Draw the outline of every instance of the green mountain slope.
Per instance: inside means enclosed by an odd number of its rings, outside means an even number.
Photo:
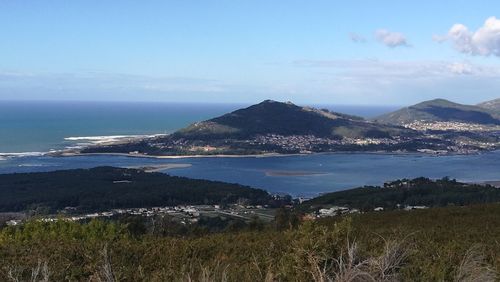
[[[478,106],[466,105],[456,103],[442,99],[436,99],[434,100],[426,101],[412,106],[401,109],[397,111],[382,115],[373,119],[376,121],[387,124],[405,124],[417,121],[427,121],[431,122],[448,121],[483,124],[500,124],[500,120],[492,115],[490,111]]]
[[[386,209],[396,209],[398,205],[402,208],[406,206],[422,206],[432,207],[454,205],[469,205],[476,204],[491,203],[500,201],[500,190],[490,185],[468,184],[450,180],[446,178],[435,181],[422,177],[411,180],[400,180],[385,184],[384,187],[375,186],[371,186],[341,191],[328,193],[312,199],[301,204],[300,208],[303,210],[312,210],[332,206],[344,206],[364,210],[372,210],[377,207],[382,207]]]
[[[294,135],[313,135],[319,137],[337,138],[348,137],[356,138],[369,137],[387,137],[404,133],[411,133],[409,130],[394,126],[382,125],[367,121],[361,118],[307,107],[301,107],[293,104],[267,100],[258,104],[242,109],[205,121],[196,123],[175,133],[172,137],[191,139],[213,139],[230,138],[243,139],[258,135],[274,134],[287,136]]]
[[[500,98],[495,99],[477,104],[478,107],[485,109],[491,113],[494,116],[499,119],[500,119]]]

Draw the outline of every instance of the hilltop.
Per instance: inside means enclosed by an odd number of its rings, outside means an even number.
[[[271,153],[279,153],[283,154],[342,151],[353,151],[402,150],[407,148],[426,147],[414,143],[412,138],[422,135],[416,131],[399,126],[382,124],[366,120],[360,117],[315,108],[298,106],[290,102],[281,102],[266,100],[258,104],[231,112],[227,114],[204,121],[195,123],[170,135],[109,146],[91,147],[81,151],[85,153],[124,153],[135,152],[140,154],[159,155],[251,155]]]
[[[495,117],[500,118],[500,98],[498,98],[493,100],[487,101],[477,104],[477,106],[485,109],[492,113]]]
[[[198,122],[176,132],[173,136],[177,138],[196,139],[214,139],[229,138],[244,139],[258,135],[272,134],[285,136],[298,135],[312,135],[318,137],[340,138],[345,137],[359,138],[368,137],[388,137],[395,134],[400,134],[405,129],[389,126],[382,126],[365,120],[359,117],[307,107],[301,107],[289,102],[284,103],[271,100],[266,100],[261,103],[220,116],[206,121]]]
[[[379,116],[374,119],[375,121],[387,124],[395,124],[400,125],[409,124],[416,121],[437,122],[455,122],[481,124],[494,125],[500,125],[500,119],[493,116],[491,112],[483,107],[478,106],[458,104],[444,99],[435,99],[433,100],[425,101],[396,111]]]

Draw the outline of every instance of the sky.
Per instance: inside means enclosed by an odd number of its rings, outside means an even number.
[[[249,103],[269,99],[310,104],[403,105],[436,98],[443,98],[462,103],[475,103],[500,97],[500,1],[446,1],[352,0],[348,1],[240,0],[194,0],[136,1],[68,0],[28,1],[0,0],[0,100],[57,100]]]

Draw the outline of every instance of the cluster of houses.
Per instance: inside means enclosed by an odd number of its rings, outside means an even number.
[[[316,217],[328,217],[341,215],[348,214],[360,213],[361,212],[357,209],[351,209],[346,207],[336,206],[332,206],[334,207],[320,209],[317,214]]]
[[[340,206],[331,206],[333,207],[319,209],[316,213],[308,215],[307,218],[309,219],[329,217],[349,214],[353,214],[362,213],[359,209]],[[429,207],[425,206],[415,206],[407,205],[403,207],[400,205],[398,205],[397,208],[400,209],[407,211],[423,209],[427,209]],[[372,210],[375,212],[379,212],[384,211],[384,207],[376,207]]]
[[[462,131],[466,132],[473,131],[500,131],[500,126],[496,125],[489,125],[469,123],[458,122],[452,121],[436,121],[432,122],[423,120],[419,120],[409,123],[405,124],[402,126],[412,129],[420,131],[434,130],[437,131],[449,131],[447,130],[456,131]]]
[[[45,222],[54,222],[59,220],[74,221],[81,221],[99,218],[112,218],[118,216],[128,215],[149,217],[165,215],[169,215],[177,219],[182,223],[195,223],[203,213],[208,214],[210,213],[244,218],[255,213],[251,210],[261,210],[266,208],[260,205],[255,206],[251,205],[233,205],[228,208],[224,208],[219,205],[181,205],[179,206],[168,206],[162,207],[140,208],[114,209],[109,211],[89,213],[90,214],[75,214],[76,210],[74,207],[68,207],[64,209],[61,215],[40,218],[39,220]],[[6,222],[7,225],[12,226],[22,224],[22,220],[15,219]]]
[[[317,137],[313,135],[293,135],[287,136],[275,134],[268,134],[266,135],[260,135],[248,141],[250,144],[257,145],[269,145],[278,146],[286,150],[298,150],[302,152],[306,152],[312,150],[318,146],[361,145],[359,146],[368,145],[378,145],[382,144],[389,145],[394,145],[401,141],[396,138],[350,138],[334,139]]]
[[[160,215],[176,215],[184,218],[195,219],[199,217],[200,215],[200,207],[190,206],[177,206],[173,207],[163,207],[141,208],[119,209],[114,209],[110,211],[98,212],[86,214],[78,215],[53,216],[41,218],[38,220],[45,222],[54,222],[59,220],[74,221],[80,221],[98,218],[110,218],[122,215],[132,215],[150,217]],[[6,222],[7,225],[18,225],[23,222],[20,220],[11,220]],[[64,209],[63,213],[70,213],[74,211],[74,207],[68,207]],[[218,206],[203,206],[202,208],[207,208],[218,209]]]

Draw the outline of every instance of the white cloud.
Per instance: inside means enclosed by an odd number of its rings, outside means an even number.
[[[500,56],[500,20],[495,17],[489,17],[484,23],[484,25],[474,32],[469,30],[468,27],[462,24],[456,24],[451,27],[447,35],[444,37],[452,42],[456,50],[460,52],[472,55],[491,56],[489,55]]]
[[[389,47],[394,48],[400,46],[409,46],[409,45],[406,38],[403,33],[396,32],[392,32],[388,30],[384,29],[379,29],[375,31],[375,38],[380,42]]]
[[[92,72],[66,73],[29,73],[0,71],[0,99],[16,99],[22,96],[37,99],[38,95],[43,95],[47,98],[76,99],[114,99],[118,97],[126,97],[138,100],[148,95],[152,97],[164,97],[186,93],[209,94],[217,95],[230,92],[235,89],[235,86],[213,79],[185,77],[158,77],[128,74]]]
[[[349,32],[349,37],[351,40],[352,41],[358,43],[362,43],[366,42],[366,38],[363,36],[359,34],[352,32],[350,34]]]
[[[392,61],[370,60],[302,60],[294,62],[294,65],[300,67],[326,68],[331,69],[336,71],[337,76],[362,77],[371,78],[375,79],[380,78],[395,80],[396,79],[428,79],[430,80],[442,78],[450,78],[459,75],[473,75],[479,77],[495,77],[500,75],[500,68],[490,67],[473,64],[466,61],[462,62],[432,61]]]
[[[468,75],[473,74],[476,72],[475,68],[471,64],[465,63],[453,63],[449,65],[449,69],[452,73],[460,75]]]
[[[476,103],[482,100],[489,100],[492,95],[491,89],[498,89],[500,85],[500,67],[490,66],[464,61],[395,61],[368,59],[360,59],[356,60],[307,60],[295,61],[294,65],[316,75],[307,84],[307,89],[314,88],[310,93],[329,93],[344,103],[351,101],[362,101],[366,103],[381,104],[388,103],[406,103],[411,104],[420,101],[439,97],[465,103]]]

